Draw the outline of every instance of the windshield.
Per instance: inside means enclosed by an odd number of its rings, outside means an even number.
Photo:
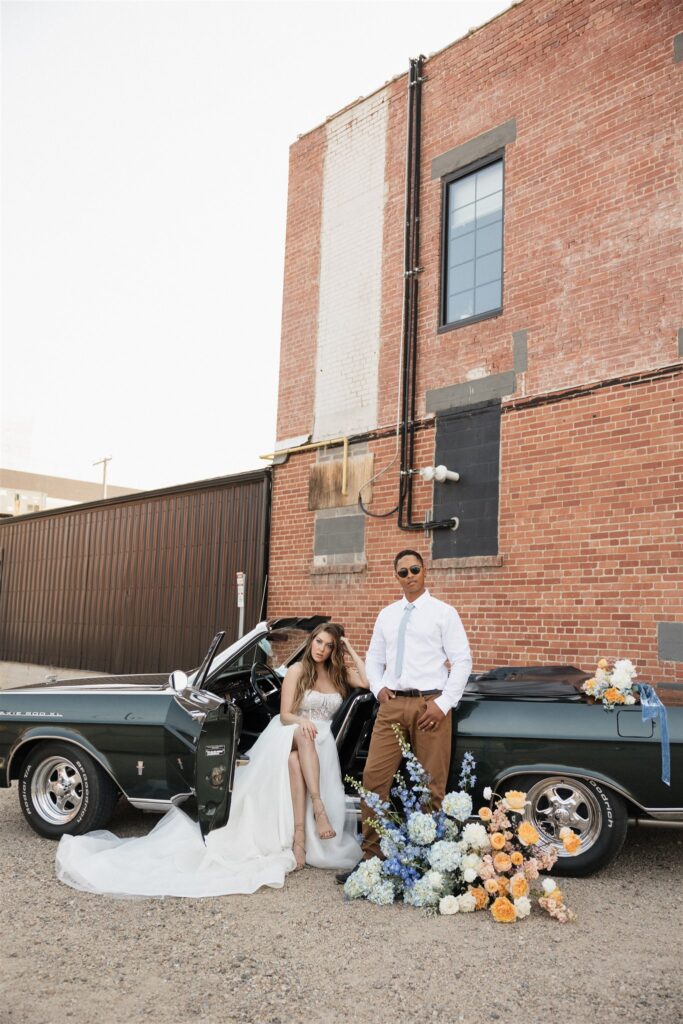
[[[255,662],[266,665],[283,677],[290,662],[297,660],[296,655],[300,655],[310,634],[309,630],[296,627],[268,630],[267,623],[262,623],[238,641],[231,644],[215,658],[208,676],[212,680],[221,679],[249,671]],[[193,684],[199,670],[195,669],[189,675],[190,683]]]

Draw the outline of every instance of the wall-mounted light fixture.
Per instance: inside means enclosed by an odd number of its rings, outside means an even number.
[[[435,467],[430,466],[417,471],[423,480],[427,482],[434,481],[441,483],[448,481],[457,482],[460,478],[459,473],[448,469],[443,464]]]

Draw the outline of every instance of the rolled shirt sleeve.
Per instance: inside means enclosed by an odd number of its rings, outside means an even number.
[[[444,651],[450,665],[450,672],[442,693],[434,701],[440,709],[445,714],[459,703],[463,693],[472,669],[472,659],[468,639],[460,618],[456,610],[450,606],[446,606],[447,610],[442,627],[442,639]]]

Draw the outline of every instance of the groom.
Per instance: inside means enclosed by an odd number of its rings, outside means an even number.
[[[399,724],[417,758],[431,777],[430,787],[434,806],[438,808],[445,793],[450,761],[452,728],[451,711],[459,702],[471,671],[472,661],[466,633],[456,609],[431,596],[426,587],[426,575],[423,560],[418,552],[407,548],[394,558],[394,575],[403,592],[402,599],[384,608],[378,615],[366,659],[366,671],[371,689],[379,704],[363,778],[363,786],[386,800],[401,759],[401,753],[392,725]],[[364,860],[380,854],[378,834],[366,821],[371,812],[361,803]],[[344,881],[348,875],[337,875],[337,881]]]

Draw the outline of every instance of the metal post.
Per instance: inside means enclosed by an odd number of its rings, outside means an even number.
[[[246,573],[238,571],[236,574],[237,596],[237,605],[239,612],[238,639],[242,637],[244,633],[244,606]]]
[[[112,456],[108,456],[101,459],[93,463],[94,467],[96,465],[102,464],[103,468],[103,474],[102,485],[103,489],[102,498],[106,500],[107,494],[107,468],[108,462],[112,460]]]

